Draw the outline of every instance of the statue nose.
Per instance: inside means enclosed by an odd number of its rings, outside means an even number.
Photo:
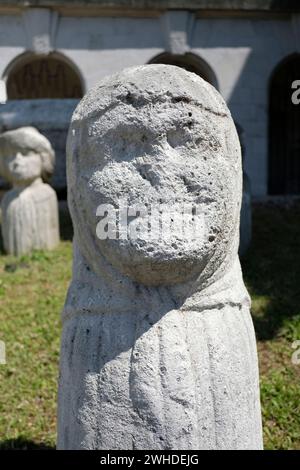
[[[18,151],[15,157],[16,160],[19,161],[23,158],[23,155],[19,152]]]

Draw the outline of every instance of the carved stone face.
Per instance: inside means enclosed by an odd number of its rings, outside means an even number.
[[[111,106],[97,118],[87,119],[81,127],[77,158],[76,184],[72,179],[72,171],[69,176],[71,193],[71,207],[73,197],[80,220],[76,220],[75,224],[85,224],[79,228],[84,238],[84,230],[88,230],[98,251],[118,270],[136,281],[147,285],[170,284],[181,282],[197,276],[201,273],[231,230],[236,211],[235,198],[237,187],[232,165],[228,158],[228,136],[222,120],[228,124],[228,118],[203,109],[190,99],[174,99],[164,102],[142,103],[127,93],[115,106]],[[104,203],[115,207],[117,215],[120,202],[126,200],[129,207],[146,207],[149,213],[160,204],[163,212],[170,213],[173,219],[170,236],[166,238],[162,227],[158,236],[144,232],[135,237],[129,233],[126,239],[99,239],[96,235],[96,228],[100,218],[96,216],[97,208]],[[182,230],[182,220],[185,229],[198,221],[198,233]],[[184,205],[189,209],[186,214],[178,217],[178,208]],[[238,151],[238,141],[232,124],[229,138],[235,139]],[[149,216],[142,214],[144,222],[148,228]],[[92,265],[96,265],[97,252],[93,254]],[[129,220],[129,226],[137,221]],[[81,237],[81,245],[86,242]],[[171,213],[175,206],[176,214]]]
[[[31,150],[24,149],[24,148],[12,145],[7,145],[5,151],[5,156],[3,164],[7,177],[12,184],[17,186],[20,185],[28,185],[36,179],[41,176],[42,169],[42,165],[40,155]]]
[[[0,134],[0,174],[15,186],[25,186],[29,185],[36,179],[42,177],[45,181],[50,177],[53,171],[54,161],[54,152],[49,141],[36,129],[32,127],[21,127],[21,128],[10,130]]]

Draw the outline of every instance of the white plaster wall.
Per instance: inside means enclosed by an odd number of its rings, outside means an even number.
[[[254,196],[264,196],[267,192],[267,138],[268,116],[268,82],[273,69],[282,59],[296,50],[296,37],[290,20],[266,19],[226,19],[200,18],[195,21],[189,36],[190,40],[190,50],[205,60],[211,67],[216,75],[220,91],[228,103],[234,118],[245,130],[246,157],[244,166],[249,175]],[[165,50],[165,36],[162,30],[162,23],[159,18],[93,17],[59,17],[53,47],[75,63],[81,72],[86,90],[99,81],[103,76],[120,70],[125,67],[147,63],[152,58]],[[17,15],[11,16],[0,16],[0,71],[1,77],[9,63],[25,50],[26,38],[22,17]]]
[[[104,76],[133,65],[140,65],[146,63],[154,56],[164,51],[163,42],[163,36],[158,19],[134,18],[76,18],[65,17],[60,18],[56,43],[56,47],[77,64],[82,71],[85,80],[86,90],[95,84]]]
[[[25,51],[26,40],[24,27],[22,17],[18,15],[0,15],[0,73],[2,78],[6,68],[10,62],[16,58],[17,56]]]
[[[250,178],[253,196],[263,196],[267,194],[268,121],[268,86],[270,77],[275,67],[283,58],[296,51],[296,41],[289,20],[235,19],[206,19],[197,22],[194,30],[192,47],[194,52],[204,58],[213,69],[217,77],[219,85],[219,90],[226,100],[235,120],[245,129],[245,143],[246,149],[245,168]]]

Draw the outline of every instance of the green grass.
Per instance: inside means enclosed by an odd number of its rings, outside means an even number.
[[[0,365],[0,448],[34,449],[55,447],[56,422],[56,403],[60,326],[60,317],[71,273],[71,243],[65,240],[55,251],[47,253],[40,252],[18,259],[4,255],[0,256],[0,340],[5,341],[7,350],[7,365]],[[254,215],[254,233],[252,246],[243,262],[244,277],[253,301],[252,311],[257,335],[261,375],[261,394],[263,414],[265,449],[300,449],[300,365],[293,365],[291,361],[293,340],[300,339],[300,205],[287,208],[257,206]]]
[[[71,242],[62,242],[57,250],[48,253],[38,252],[20,259],[4,256],[0,256],[0,337],[6,344],[6,355],[7,365],[0,365],[0,448],[36,448],[55,445],[56,421],[56,400],[60,326],[60,315],[71,273]]]
[[[293,341],[300,340],[300,204],[291,207],[257,206],[254,213],[253,241],[250,249],[242,263],[244,278],[252,298],[252,311],[258,343],[260,370],[262,410],[263,412],[264,436],[265,449],[300,449],[300,365],[294,365],[291,360],[293,352],[292,345]]]

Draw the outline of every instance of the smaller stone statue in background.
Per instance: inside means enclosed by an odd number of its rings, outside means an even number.
[[[33,127],[20,127],[22,128],[5,132],[0,135],[0,174],[11,183],[12,189],[6,193],[1,202],[1,225],[4,248],[7,253],[17,255],[28,253],[36,249],[52,249],[59,243],[58,204],[56,194],[50,185],[45,183],[53,173],[55,157],[54,152],[49,141]]]

